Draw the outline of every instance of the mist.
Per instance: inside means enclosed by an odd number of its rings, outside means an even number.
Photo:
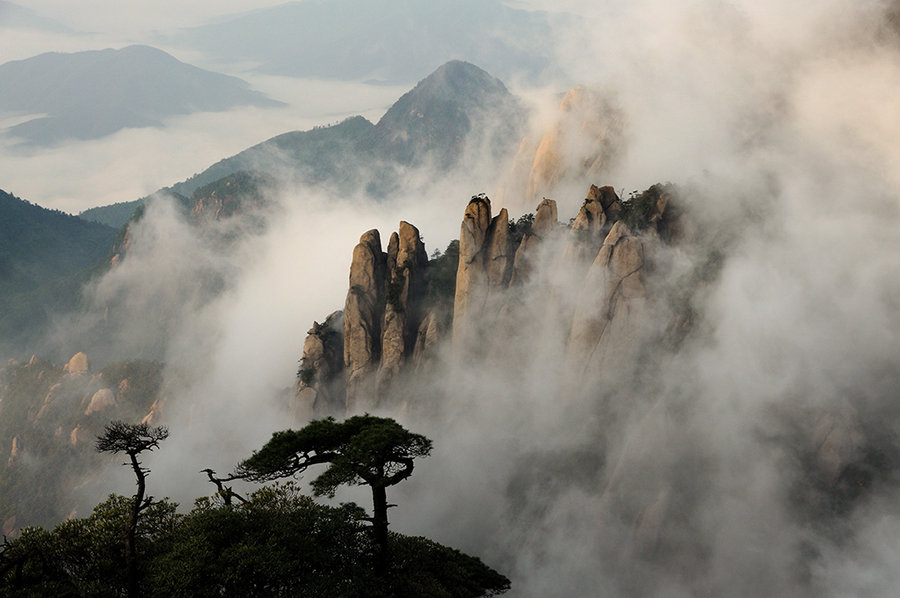
[[[419,398],[388,414],[434,440],[435,451],[407,482],[392,489],[392,529],[437,540],[478,556],[511,578],[515,596],[893,596],[897,570],[900,352],[900,118],[889,100],[900,95],[898,42],[885,21],[886,2],[658,2],[649,0],[582,8],[585,29],[559,33],[560,80],[577,80],[605,97],[620,112],[623,126],[612,157],[585,180],[576,164],[544,194],[558,201],[560,221],[575,216],[590,184],[613,185],[624,196],[658,182],[674,182],[686,232],[682,242],[652,245],[653,268],[645,274],[646,297],[630,339],[579,371],[568,352],[573,313],[591,303],[585,264],[565,264],[566,230],[541,244],[531,279],[496,300],[516,304],[511,317],[489,308],[473,320],[480,344],[455,348],[445,339],[439,368],[425,379],[410,376],[403,393]],[[384,239],[405,219],[420,228],[429,254],[457,236],[466,202],[476,192],[504,198],[513,218],[535,208],[509,190],[523,186],[513,166],[485,161],[480,170],[410,173],[408,188],[384,203],[304,188],[274,190],[260,227],[238,218],[210,236],[197,235],[164,200],[151,207],[133,234],[132,252],[91,291],[98,307],[114,295],[131,311],[114,345],[139,352],[150,339],[167,364],[168,399],[158,422],[170,426],[171,438],[147,460],[152,494],[182,501],[211,492],[198,471],[208,466],[224,474],[277,430],[304,424],[291,418],[297,362],[306,329],[343,306],[352,249],[362,232],[378,227]],[[555,126],[562,87],[527,90],[533,110],[532,137]],[[664,333],[685,302],[693,315],[690,331],[673,344]],[[96,486],[129,494],[128,471],[113,470]],[[206,275],[218,281],[221,293],[199,296],[196,281]],[[583,138],[576,135],[560,156],[580,157]],[[154,310],[164,308],[171,327],[159,331]],[[337,500],[366,500],[349,491]]]

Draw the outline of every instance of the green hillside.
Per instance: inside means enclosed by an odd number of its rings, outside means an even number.
[[[115,228],[86,220],[58,211],[46,209],[0,190],[0,340],[0,350],[14,346],[23,351],[28,349],[44,328],[53,313],[64,313],[78,305],[81,285],[90,277],[90,270],[108,254],[117,233]]]

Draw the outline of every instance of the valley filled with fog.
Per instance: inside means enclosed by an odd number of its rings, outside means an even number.
[[[128,416],[169,427],[170,438],[145,459],[152,494],[188,505],[213,489],[199,471],[207,466],[225,475],[279,430],[301,427],[312,418],[370,413],[394,419],[435,442],[410,479],[390,490],[391,530],[433,539],[474,555],[510,578],[514,596],[892,596],[897,582],[900,439],[900,119],[891,101],[900,91],[900,36],[897,3],[830,0],[815,4],[716,1],[567,3],[561,11],[536,3],[474,3],[455,15],[451,3],[373,3],[358,14],[350,1],[302,2],[267,8],[247,1],[158,9],[113,21],[117,9],[92,1],[77,18],[59,2],[43,0],[27,8],[0,2],[1,45],[12,61],[50,51],[74,53],[146,44],[174,56],[158,85],[190,65],[243,80],[208,79],[251,94],[233,105],[176,107],[145,127],[136,121],[93,138],[24,143],[14,128],[39,115],[5,108],[0,133],[0,189],[35,204],[73,214],[139,200],[138,216],[100,231],[97,267],[78,284],[64,311],[48,300],[40,331],[1,341],[6,395],[0,398],[1,456],[8,457],[7,480],[31,480],[55,457],[32,450],[21,421],[1,421],[15,411],[46,444],[93,453],[91,431],[130,396],[109,368],[119,361],[141,360],[155,391]],[[111,492],[130,495],[134,481],[115,458],[60,486],[56,512],[81,516]],[[42,366],[59,384],[12,407],[12,383]],[[20,498],[5,497],[4,534],[30,521]],[[302,44],[260,34],[278,23],[317,34]],[[0,273],[40,274],[38,264],[4,257]],[[368,504],[365,490],[349,488],[331,501]],[[76,113],[102,119],[104,106],[90,99]],[[357,61],[369,35],[381,50]],[[335,20],[348,22],[349,41],[332,32]],[[114,402],[93,401],[106,388]]]

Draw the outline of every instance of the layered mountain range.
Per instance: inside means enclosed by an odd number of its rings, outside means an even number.
[[[46,53],[27,59],[0,64],[0,111],[20,113],[25,120],[7,129],[6,134],[30,145],[45,146],[73,139],[98,139],[125,128],[161,126],[165,118],[201,111],[219,111],[242,105],[273,107],[282,104],[250,89],[247,83],[238,78],[208,71],[184,63],[156,48],[135,45],[116,50],[110,49],[72,53]]]
[[[553,53],[548,44],[554,22],[567,22],[573,17],[525,10],[498,1],[418,0],[389,1],[377,0],[361,4],[345,0],[291,2],[242,14],[198,27],[185,29],[169,36],[168,40],[195,48],[220,61],[251,62],[262,72],[292,76],[395,82],[415,81],[424,73],[450,58],[474,62],[502,77],[526,75],[535,79],[551,66]]]
[[[467,151],[499,158],[511,152],[524,133],[526,115],[524,109],[503,83],[475,65],[452,60],[438,68],[395,102],[375,125],[359,115],[334,125],[284,133],[222,160],[186,180],[159,190],[189,203],[209,194],[208,186],[236,173],[257,173],[286,185],[323,186],[341,195],[361,191],[382,198],[402,186],[410,169],[429,167],[447,171],[459,166]],[[124,224],[145,198],[121,205],[93,208],[80,214],[87,219]],[[116,219],[106,218],[115,212]]]

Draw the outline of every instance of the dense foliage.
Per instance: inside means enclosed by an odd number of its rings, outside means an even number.
[[[213,497],[198,499],[191,513],[178,514],[173,503],[145,498],[146,471],[136,458],[144,451],[156,449],[168,434],[167,429],[115,421],[108,424],[95,443],[98,451],[127,453],[136,477],[137,493],[130,499],[115,495],[96,507],[89,518],[68,520],[50,531],[31,526],[0,548],[0,596],[210,596],[431,597],[464,598],[500,594],[509,589],[509,580],[477,559],[426,539],[387,532],[385,488],[410,477],[413,459],[430,454],[431,440],[406,430],[394,420],[363,415],[339,423],[332,419],[316,420],[300,430],[277,432],[269,443],[239,466],[237,475],[219,480],[211,469],[204,471],[220,491]],[[326,507],[301,494],[293,483],[261,488],[245,499],[223,484],[236,478],[270,479],[295,474],[319,464],[328,466],[311,484],[315,495],[332,495],[339,484],[367,484],[377,498],[373,518],[354,503]]]
[[[518,247],[525,236],[531,232],[534,221],[534,213],[526,213],[518,218],[517,220],[511,220],[508,224],[510,244],[513,248]]]
[[[276,432],[265,446],[240,464],[238,469],[239,475],[254,480],[273,480],[303,472],[310,466],[322,464],[328,468],[311,483],[316,495],[333,496],[337,487],[346,484],[377,484],[392,485],[406,478],[411,473],[413,459],[426,456],[431,452],[432,444],[426,437],[410,432],[390,418],[363,415],[352,417],[341,423],[331,418],[312,421],[302,429]]]
[[[459,240],[452,240],[443,253],[436,249],[427,265],[425,275],[427,288],[425,302],[424,311],[433,311],[446,314],[447,318],[452,314],[459,258]]]
[[[79,217],[85,220],[102,224],[118,229],[122,227],[131,220],[139,206],[143,205],[143,200],[133,200],[135,201],[119,202],[104,206],[90,208],[79,213]]]
[[[376,548],[375,567],[378,574],[383,577],[387,572],[390,556],[386,489],[410,477],[413,471],[415,459],[428,456],[432,448],[432,441],[422,435],[409,432],[393,419],[366,415],[352,417],[340,423],[331,418],[312,421],[299,431],[289,430],[276,432],[265,446],[239,465],[237,475],[254,481],[271,480],[303,473],[311,466],[326,465],[326,469],[311,482],[314,494],[333,497],[337,488],[342,485],[366,485],[371,489],[373,500],[372,533]]]
[[[227,505],[214,498],[198,499],[189,514],[177,514],[175,505],[167,501],[154,502],[141,516],[137,543],[141,553],[141,594],[148,597],[213,596],[417,597],[460,598],[495,595],[509,589],[509,580],[477,559],[423,538],[392,534],[389,541],[396,556],[385,579],[375,578],[372,567],[373,546],[363,510],[351,503],[334,507],[318,505],[290,483],[258,489],[245,504]],[[113,495],[86,518],[65,521],[51,531],[32,527],[7,545],[0,556],[0,596],[122,596],[127,584],[122,563],[121,537],[126,526],[130,499]]]

